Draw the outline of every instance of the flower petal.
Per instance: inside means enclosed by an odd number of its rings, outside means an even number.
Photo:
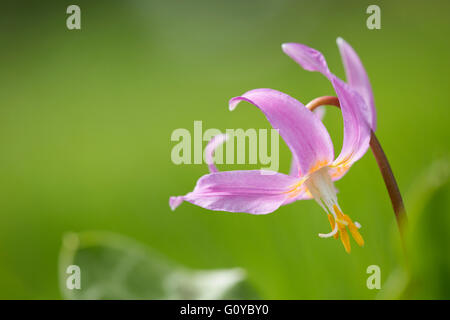
[[[293,43],[289,43],[282,46],[284,52],[307,70],[320,72],[326,76],[332,83],[339,100],[344,122],[344,133],[343,146],[340,154],[334,163],[334,166],[343,166],[348,167],[364,155],[368,148],[370,139],[370,126],[366,116],[368,113],[368,107],[364,100],[357,91],[342,81],[329,71],[326,62],[321,53],[304,45]]]
[[[332,167],[329,169],[329,173],[333,182],[339,180],[347,173],[351,166],[345,166],[341,165],[339,166]]]
[[[229,104],[230,110],[233,110],[239,102],[243,100],[251,103],[260,109],[274,128],[279,130],[279,133],[287,144],[297,162],[301,175],[305,175],[331,163],[334,156],[333,146],[329,135],[325,127],[317,117],[300,102],[286,94],[272,89],[257,89],[246,92],[241,96],[231,99]]]
[[[292,155],[290,170],[289,175],[295,177],[300,177],[301,173],[298,167],[298,162],[294,155]]]
[[[313,197],[311,193],[307,190],[306,186],[303,185],[299,188],[298,195],[294,197],[290,197],[282,204],[285,205],[292,203],[296,201],[303,200],[308,200],[313,199]]]
[[[316,71],[320,72],[324,74],[329,74],[330,72],[325,59],[322,53],[314,49],[302,44],[296,43],[286,43],[282,45],[282,50],[295,61],[302,66],[305,70],[312,71]]]
[[[376,114],[373,93],[368,76],[359,57],[351,46],[346,41],[339,37],[337,38],[337,42],[341,55],[346,73],[347,83],[361,95],[369,107],[366,116],[373,132],[376,128]]]
[[[293,155],[291,162],[290,173],[288,174],[295,177],[299,177],[300,175],[300,171],[297,164],[298,162]],[[326,112],[325,108],[323,106],[317,107],[313,112],[319,120],[323,121],[322,120]]]
[[[363,156],[369,147],[370,139],[370,128],[361,111],[367,106],[361,96],[354,90],[341,80],[333,76],[331,80],[338,96],[344,122],[344,137],[342,149],[338,157],[333,163],[333,167],[341,166],[345,167],[349,167]]]
[[[300,179],[277,173],[265,174],[260,170],[246,170],[242,171],[232,171],[218,172],[205,175],[198,180],[194,190],[184,196],[174,197],[170,197],[169,204],[173,210],[185,200],[196,205],[210,210],[234,212],[242,212],[256,214],[265,214],[273,212],[290,199],[298,196],[301,183]]]
[[[320,121],[323,121],[324,115],[325,117],[326,110],[324,106],[320,106],[316,108],[313,112]]]
[[[205,160],[211,173],[215,172],[219,171],[218,170],[215,165],[214,160],[214,154],[216,149],[220,146],[226,141],[228,140],[228,138],[227,134],[218,134],[211,139],[205,149]]]

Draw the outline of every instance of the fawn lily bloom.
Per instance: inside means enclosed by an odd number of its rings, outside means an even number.
[[[340,237],[346,251],[351,252],[349,232],[361,247],[364,243],[359,231],[360,225],[344,214],[339,206],[333,181],[340,179],[348,170],[354,162],[363,156],[369,147],[370,131],[374,117],[366,102],[366,96],[353,84],[348,85],[330,73],[322,54],[306,46],[295,44],[283,45],[283,50],[306,69],[312,71],[319,71],[326,75],[333,85],[338,96],[344,120],[344,137],[343,146],[339,156],[335,160],[333,145],[329,134],[319,117],[295,99],[284,93],[270,89],[255,89],[231,99],[229,105],[230,110],[235,109],[239,102],[244,101],[251,103],[260,109],[274,128],[277,129],[291,151],[293,155],[294,164],[289,175],[274,172],[267,174],[259,170],[246,170],[219,172],[212,162],[212,158],[215,148],[226,140],[226,136],[221,135],[213,138],[206,148],[206,157],[211,173],[201,177],[193,191],[183,196],[171,197],[169,203],[174,211],[184,200],[204,208],[217,211],[240,212],[255,214],[265,214],[273,212],[281,206],[298,200],[314,198],[327,214],[332,231],[325,234],[319,234],[320,237]],[[354,73],[360,75],[361,71],[351,58],[345,65],[347,69],[356,69]],[[349,54],[343,53],[344,59]]]

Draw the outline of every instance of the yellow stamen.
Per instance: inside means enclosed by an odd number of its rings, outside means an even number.
[[[350,239],[346,229],[345,226],[343,227],[339,227],[340,232],[341,240],[347,253],[350,253],[351,251]]]
[[[333,216],[330,214],[328,214],[328,218],[331,226],[332,231],[334,230],[335,226],[335,222]],[[339,233],[337,232],[332,236],[336,239],[338,239],[339,235]]]
[[[341,210],[334,204],[333,208],[337,218],[336,221],[341,238],[341,240],[347,253],[350,253],[351,251],[350,239],[347,231],[347,227],[352,236],[359,246],[364,246],[364,241],[356,226],[348,215],[343,214]],[[335,223],[329,215],[328,217],[331,225],[332,223],[332,228],[334,228],[334,223]]]
[[[343,216],[343,214],[339,208],[335,205],[333,205],[334,212],[335,212],[338,218],[342,218]]]
[[[344,220],[347,221],[348,225],[348,228],[352,236],[357,243],[358,245],[362,247],[364,244],[364,240],[358,230],[358,229],[349,216],[344,214]]]

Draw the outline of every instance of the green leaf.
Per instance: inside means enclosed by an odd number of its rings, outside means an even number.
[[[78,234],[70,233],[64,237],[60,255],[59,268],[60,289],[64,298],[69,299],[252,299],[257,298],[252,288],[246,280],[245,271],[239,268],[206,271],[192,270],[174,264],[150,249],[132,240],[116,234],[100,232],[87,232]],[[72,274],[67,272],[67,268],[72,265],[80,267],[80,289],[69,289],[67,282],[73,280]]]

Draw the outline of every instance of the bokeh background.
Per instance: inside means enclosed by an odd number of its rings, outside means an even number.
[[[449,41],[448,1],[241,1],[75,1],[2,1],[0,32],[0,299],[60,299],[58,260],[66,233],[98,230],[116,233],[151,248],[171,261],[194,270],[242,267],[247,272],[248,280],[263,299],[309,299],[450,298],[449,173]],[[339,76],[345,77],[335,40],[339,35],[348,41],[360,55],[372,82],[378,114],[378,135],[393,168],[410,215],[409,263],[405,264],[389,199],[374,159],[369,151],[337,185],[340,203],[345,212],[361,223],[366,245],[347,254],[339,241],[318,238],[317,233],[329,230],[329,224],[320,207],[312,201],[297,202],[265,216],[211,212],[185,203],[172,213],[168,205],[169,196],[185,194],[207,170],[205,165],[174,165],[170,160],[172,130],[179,128],[193,129],[193,120],[203,120],[203,128],[270,128],[262,113],[250,105],[228,112],[227,99],[254,88],[265,87],[281,90],[305,103],[318,96],[334,94],[331,86],[323,76],[303,70],[280,51],[282,42],[302,42],[323,52],[331,69]],[[342,122],[338,110],[329,107],[325,120],[339,151],[342,139]],[[70,31],[66,28],[66,7],[72,3],[81,6],[82,29]],[[380,5],[382,30],[368,30],[366,9],[371,3]],[[382,290],[368,290],[366,269],[371,264],[381,268]],[[284,143],[280,150],[280,172],[288,172],[291,157]],[[260,167],[223,165],[222,170]]]

